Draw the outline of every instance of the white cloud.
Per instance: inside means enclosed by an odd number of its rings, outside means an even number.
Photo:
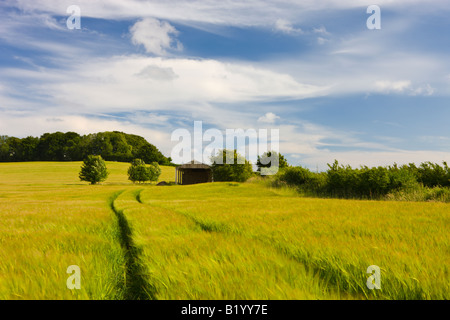
[[[280,119],[280,117],[275,114],[271,112],[267,112],[264,116],[259,117],[257,121],[259,122],[266,123],[273,123],[278,119]]]
[[[317,39],[317,43],[320,45],[322,45],[329,41],[329,40],[322,37],[318,37]]]
[[[291,165],[300,165],[305,166],[312,170],[327,170],[327,163],[333,163],[336,158],[340,164],[349,165],[353,167],[358,167],[362,165],[373,166],[383,166],[392,165],[396,163],[400,165],[407,164],[412,162],[418,164],[422,162],[429,161],[440,163],[444,160],[450,161],[450,152],[431,150],[407,150],[389,147],[380,143],[375,143],[361,140],[353,134],[328,127],[311,123],[304,121],[296,121],[297,125],[282,124],[278,127],[280,131],[280,141],[279,150],[283,155],[287,155],[288,161]],[[347,147],[349,151],[331,151],[332,147]],[[324,142],[333,139],[333,143]]]
[[[375,166],[386,166],[396,164],[401,165],[411,163],[419,164],[423,162],[430,161],[436,163],[442,163],[443,160],[450,161],[450,152],[442,152],[434,150],[420,150],[414,151],[397,149],[399,150],[387,151],[353,151],[339,152],[323,150],[314,154],[301,154],[297,163],[314,169],[318,166],[320,170],[327,170],[327,163],[333,163],[335,159],[339,161],[340,164],[346,165],[350,165],[355,168],[365,165],[370,167]]]
[[[421,87],[417,87],[417,88],[413,90],[412,95],[426,95],[430,96],[433,95],[436,90],[434,89],[436,88],[431,87],[430,84],[426,84],[426,85]]]
[[[163,56],[167,54],[166,49],[172,49],[181,50],[182,47],[180,42],[172,37],[171,35],[176,36],[179,32],[171,25],[165,21],[162,22],[153,18],[145,18],[135,23],[130,29],[132,43],[136,45],[143,45],[145,48],[147,53]]]
[[[281,73],[288,73],[299,82],[307,82],[311,84],[328,88],[326,95],[336,95],[360,93],[374,93],[433,96],[437,92],[442,95],[450,95],[450,88],[447,80],[442,74],[450,69],[450,63],[445,55],[431,52],[408,52],[401,49],[392,50],[392,38],[387,36],[372,43],[362,36],[357,35],[344,41],[337,39],[327,42],[327,46],[322,50],[316,50],[311,54],[306,54],[299,59],[295,57],[281,61],[271,61],[271,69]]]
[[[401,81],[389,81],[385,80],[383,81],[377,81],[375,82],[375,86],[379,91],[386,92],[392,92],[390,91],[397,92],[403,92],[411,87],[411,81],[407,80]]]
[[[325,35],[330,35],[330,33],[326,30],[325,26],[321,26],[317,28],[313,28],[313,32],[316,33],[322,34]]]
[[[289,34],[303,34],[303,32],[301,28],[295,28],[290,21],[283,19],[278,19],[275,23],[275,29],[284,33]]]
[[[411,95],[422,95],[429,96],[434,94],[435,90],[428,84],[421,86],[415,86],[414,88],[410,80],[396,81],[391,81],[385,80],[383,81],[376,81],[375,86],[378,91],[384,93],[405,93]]]

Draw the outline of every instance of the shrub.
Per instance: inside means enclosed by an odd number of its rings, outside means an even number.
[[[224,149],[219,151],[215,156],[211,158],[212,166],[213,177],[214,181],[229,181],[244,182],[248,180],[253,174],[253,170],[250,162],[242,156],[238,154],[236,150],[228,150]],[[233,159],[230,163],[226,163],[226,158]]]
[[[305,195],[351,198],[385,199],[415,201],[437,201],[450,202],[450,188],[444,186],[450,185],[450,169],[445,161],[442,166],[430,162],[422,163],[418,168],[414,164],[404,165],[400,167],[396,165],[385,167],[371,167],[363,166],[359,169],[341,165],[336,161],[332,164],[328,164],[329,169],[325,172],[315,173],[306,168],[298,167],[289,167],[282,170],[276,175],[273,186],[294,186]]]
[[[152,162],[152,164],[147,167],[145,163],[142,159],[134,159],[131,163],[130,167],[128,169],[128,179],[132,181],[133,183],[138,182],[140,183],[148,181],[157,181],[161,173],[161,170],[157,162]]]
[[[296,167],[288,167],[280,171],[277,177],[280,180],[285,182],[289,185],[301,186],[302,185],[308,182],[312,179],[313,174],[309,169],[301,167],[302,166],[298,166]]]
[[[389,186],[390,191],[401,190],[411,190],[418,187],[418,183],[415,175],[413,171],[409,170],[407,166],[403,166],[399,169],[396,164],[392,167],[389,167],[389,177],[390,181]]]
[[[149,178],[145,162],[143,160],[139,159],[135,159],[133,160],[132,160],[131,164],[127,171],[128,175],[128,179],[132,181],[133,183],[137,182],[141,183],[149,180]]]
[[[157,181],[162,172],[158,162],[152,162],[147,169],[147,170],[149,181]]]
[[[79,172],[79,177],[81,181],[88,181],[92,185],[103,181],[107,179],[108,173],[105,162],[101,156],[95,155],[89,155],[83,162],[80,173]]]
[[[450,186],[450,171],[448,166],[446,162],[443,162],[443,168],[439,164],[428,162],[424,162],[417,168],[418,176],[418,181],[429,187],[442,186]]]
[[[261,175],[272,175],[276,173],[281,169],[289,167],[288,163],[284,156],[279,153],[275,151],[269,151],[260,156],[258,155],[256,164],[257,166],[257,172],[261,173]],[[274,160],[273,162],[272,164],[272,160]]]
[[[286,184],[290,186],[294,186],[298,188],[298,190],[306,194],[321,195],[325,193],[327,185],[327,177],[326,173],[315,173],[310,171],[309,169],[299,166],[297,167],[288,167],[282,170],[276,175],[274,183],[276,185],[281,185]]]
[[[390,178],[389,173],[387,169],[380,166],[378,167],[369,168],[366,166],[361,168],[359,172],[359,185],[358,192],[359,196],[374,197],[379,197],[388,193],[390,185]]]
[[[339,166],[338,160],[336,160],[332,165],[328,164],[329,169],[327,171],[327,187],[328,191],[332,196],[345,197],[354,197],[360,194],[359,190],[358,190],[361,185],[360,178],[360,173],[359,169],[353,169],[348,165],[344,167],[343,165]]]

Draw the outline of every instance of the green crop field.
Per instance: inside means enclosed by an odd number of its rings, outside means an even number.
[[[128,163],[108,162],[109,178],[100,185],[90,185],[77,179],[81,162],[30,162],[26,163],[0,163],[0,299],[448,299],[450,295],[449,281],[450,241],[450,203],[375,201],[325,199],[301,197],[292,190],[271,188],[261,181],[242,183],[213,183],[185,186],[157,186],[153,184],[133,184],[127,180]],[[380,266],[381,289],[367,289],[367,269],[370,265]],[[72,265],[80,266],[81,289],[68,289],[66,282],[70,275],[66,269]],[[174,167],[163,167],[160,180],[174,181]]]

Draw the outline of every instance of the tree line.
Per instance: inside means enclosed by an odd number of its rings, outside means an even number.
[[[80,135],[74,132],[65,132],[45,133],[39,137],[32,137],[20,138],[5,136],[0,136],[0,162],[39,161],[81,161],[85,159],[90,155],[100,155],[104,160],[109,161],[131,162],[134,159],[138,158],[148,163],[156,162],[162,165],[171,165],[171,158],[165,156],[153,145],[140,136],[116,131],[110,132],[102,132],[84,135]]]

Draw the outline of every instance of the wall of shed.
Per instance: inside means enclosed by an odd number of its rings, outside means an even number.
[[[200,183],[212,182],[212,173],[210,169],[180,169],[178,170],[177,171],[177,183],[179,184],[186,185]]]

